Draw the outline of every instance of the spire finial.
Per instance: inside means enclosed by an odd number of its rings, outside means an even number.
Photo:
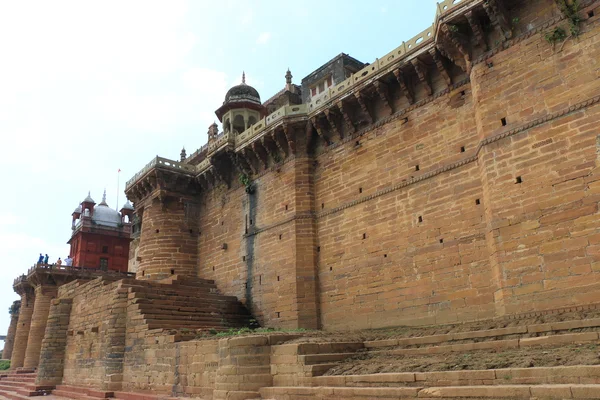
[[[181,152],[180,154],[180,158],[181,162],[185,161],[185,160],[187,156],[186,152],[185,147],[183,147]]]
[[[286,84],[289,85],[292,83],[292,79],[293,77],[289,68],[288,66],[288,68],[285,76],[286,80]]]
[[[106,189],[104,189],[102,200],[103,203],[106,203]]]
[[[246,83],[245,80],[245,71],[243,71],[242,79],[242,83],[245,84]]]

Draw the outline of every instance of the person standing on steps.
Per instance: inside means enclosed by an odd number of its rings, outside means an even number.
[[[38,266],[42,264],[44,261],[44,257],[41,252],[40,254],[37,262]]]
[[[48,254],[45,254],[45,256],[43,260],[44,265],[48,265],[49,259],[49,258]]]
[[[56,260],[56,265],[60,266],[61,264],[62,266],[62,261],[60,257],[59,257],[57,261]]]
[[[65,265],[68,266],[72,266],[73,259],[68,255],[65,260]]]

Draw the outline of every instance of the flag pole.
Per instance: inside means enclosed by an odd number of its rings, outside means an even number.
[[[118,206],[119,196],[119,183],[120,173],[121,171],[119,167],[117,177],[117,197],[116,206],[116,210],[119,210]]]

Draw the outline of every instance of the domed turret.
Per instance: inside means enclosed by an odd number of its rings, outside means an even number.
[[[245,74],[243,72],[242,83],[231,88],[226,94],[224,104],[227,104],[233,102],[251,102],[260,105],[261,103],[260,96],[257,90],[251,86],[245,83]]]
[[[121,223],[121,215],[115,210],[109,207],[106,201],[106,191],[104,191],[103,197],[101,203],[100,203],[94,207],[94,211],[92,219],[96,224],[100,225],[116,227]]]
[[[266,110],[262,104],[257,90],[245,82],[245,73],[242,74],[242,83],[231,88],[226,94],[223,105],[215,112],[220,121],[223,123],[223,130],[226,135],[230,132],[238,134],[244,131],[265,116]]]

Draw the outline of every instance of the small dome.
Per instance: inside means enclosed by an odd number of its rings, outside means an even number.
[[[82,203],[86,202],[91,203],[95,203],[95,202],[91,197],[90,192],[88,192],[88,194],[86,198],[82,201]]]
[[[262,105],[259,94],[256,89],[250,86],[245,83],[245,72],[242,77],[242,83],[231,88],[226,94],[224,104],[232,102],[241,102],[246,101]]]
[[[128,199],[124,205],[123,205],[122,209],[127,210],[134,210],[134,208],[131,203],[130,203]]]
[[[241,84],[231,88],[227,93],[225,97],[225,104],[232,102],[240,102],[245,101],[252,102],[258,104],[262,104],[260,98],[259,94],[256,89],[251,86],[245,84]]]
[[[115,210],[109,207],[104,202],[94,207],[94,211],[92,220],[99,225],[103,225],[107,226],[116,227],[121,223],[121,215]]]
[[[76,213],[82,213],[82,208],[80,204],[74,211],[73,213],[75,214]]]

